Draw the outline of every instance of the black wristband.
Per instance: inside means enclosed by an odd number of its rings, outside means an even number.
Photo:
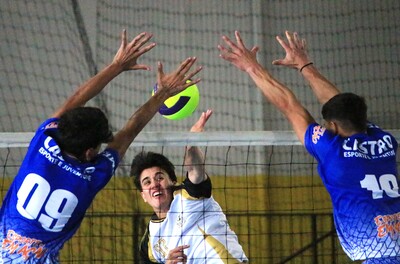
[[[299,71],[300,71],[301,73],[304,68],[313,64],[313,62],[310,62],[306,64],[301,67]]]

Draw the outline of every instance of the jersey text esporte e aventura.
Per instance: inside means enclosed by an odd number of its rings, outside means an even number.
[[[0,213],[1,254],[3,263],[57,263],[59,252],[65,242],[72,237],[78,228],[87,209],[95,196],[107,183],[115,172],[119,159],[116,151],[107,149],[98,155],[93,162],[83,163],[62,154],[58,145],[52,135],[57,132],[58,119],[52,118],[45,121],[38,129],[30,144],[25,158],[4,199]]]
[[[354,260],[393,257],[400,255],[400,204],[399,183],[397,177],[396,153],[398,145],[394,137],[369,122],[366,133],[359,133],[347,138],[342,137],[333,134],[318,124],[313,124],[309,126],[305,136],[305,145],[307,149],[318,161],[318,170],[324,184],[331,197],[336,228],[342,247],[349,257]]]

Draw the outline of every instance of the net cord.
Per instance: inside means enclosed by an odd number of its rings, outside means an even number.
[[[197,146],[255,146],[278,146],[299,145],[301,144],[293,131],[211,131],[199,133],[187,132],[177,132],[173,131],[169,132],[144,132],[140,133],[131,145],[131,147],[140,146],[184,146],[188,145]],[[0,148],[27,147],[34,134],[33,132],[2,132],[0,135]],[[395,137],[397,141],[400,141],[400,130],[386,130]]]

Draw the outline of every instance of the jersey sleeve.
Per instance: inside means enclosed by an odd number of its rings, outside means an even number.
[[[195,184],[190,181],[188,177],[187,176],[183,183],[184,188],[188,193],[191,196],[197,198],[209,198],[211,197],[212,187],[211,181],[209,176],[205,181],[204,181],[198,184]]]
[[[36,131],[35,136],[43,134],[45,134],[54,138],[55,139],[57,139],[58,130],[58,126],[59,118],[50,118],[46,120],[41,124],[40,125]]]
[[[110,165],[111,174],[114,174],[117,167],[120,161],[119,155],[117,151],[113,149],[107,148],[100,154],[101,159],[105,159],[106,161],[110,163],[111,167]]]
[[[325,158],[331,148],[329,146],[334,143],[335,135],[329,131],[324,127],[316,123],[314,123],[309,125],[305,134],[304,140],[304,144],[308,152],[319,161],[319,162]]]
[[[148,264],[159,264],[158,262],[154,262],[150,260],[149,253],[149,226],[147,226],[145,233],[142,238],[140,242],[139,249],[141,261],[141,263]]]

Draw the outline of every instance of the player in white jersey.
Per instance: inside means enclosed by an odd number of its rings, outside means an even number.
[[[230,228],[225,215],[219,205],[211,195],[212,189],[210,177],[206,174],[203,155],[198,147],[187,146],[185,157],[185,166],[187,170],[187,177],[181,185],[176,185],[177,179],[174,169],[174,165],[162,154],[150,152],[143,152],[137,155],[132,161],[131,174],[134,178],[135,183],[145,202],[152,206],[154,212],[140,246],[141,259],[147,263],[211,263],[216,264],[221,263],[246,263],[247,259],[235,233]],[[212,113],[212,110],[202,113],[200,118],[191,129],[192,133],[202,131],[206,122]]]
[[[400,196],[398,186],[396,158],[397,142],[393,136],[367,121],[367,107],[362,97],[351,93],[340,93],[338,89],[324,77],[318,71],[309,59],[305,49],[305,40],[300,39],[297,34],[286,32],[287,42],[277,36],[277,40],[286,51],[286,58],[273,61],[274,65],[282,65],[298,69],[309,83],[319,101],[323,104],[322,115],[325,121],[324,126],[317,124],[312,116],[300,103],[292,92],[284,85],[274,78],[270,74],[257,60],[256,56],[259,48],[255,46],[251,49],[246,48],[238,32],[235,32],[236,44],[226,36],[222,36],[226,46],[220,45],[221,57],[249,75],[267,99],[281,111],[291,124],[300,141],[318,162],[318,170],[325,186],[331,197],[336,228],[343,249],[352,260],[365,260],[364,263],[396,264],[400,263],[400,240],[399,236],[400,216]]]
[[[148,66],[136,63],[139,57],[154,47],[156,43],[148,43],[152,35],[145,32],[138,35],[131,42],[127,43],[125,29],[121,37],[121,45],[111,64],[81,86],[53,114],[50,118],[41,124],[30,144],[24,160],[3,201],[0,213],[0,239],[1,247],[0,263],[58,263],[59,253],[65,242],[74,235],[94,197],[108,182],[132,141],[157,112],[167,98],[176,94],[200,80],[192,78],[200,71],[201,67],[190,71],[197,58],[192,57],[184,60],[174,72],[167,74],[163,73],[162,63],[158,63],[157,83],[159,91],[153,96],[132,115],[123,128],[113,136],[106,117],[100,109],[92,107],[83,107],[88,101],[102,91],[110,81],[124,71],[133,70],[149,70]],[[107,143],[105,150],[99,153],[101,143]],[[192,79],[190,84],[186,83],[188,79]]]

